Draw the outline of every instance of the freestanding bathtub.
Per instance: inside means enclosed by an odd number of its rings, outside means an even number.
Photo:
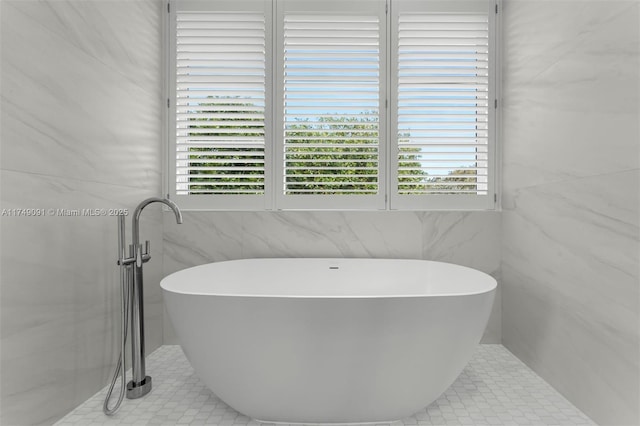
[[[167,276],[161,283],[169,315],[186,356],[200,378],[221,399],[239,412],[261,421],[299,423],[388,422],[408,416],[432,403],[451,385],[470,359],[485,329],[494,299],[496,281],[488,275],[472,269],[447,263],[417,260],[359,259],[290,259],[253,259],[219,262],[186,269]]]

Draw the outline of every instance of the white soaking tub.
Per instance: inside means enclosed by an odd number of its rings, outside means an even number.
[[[418,260],[363,259],[253,259],[219,262],[186,269],[168,276],[160,281],[169,315],[185,354],[199,377],[219,398],[238,411],[257,420],[272,422],[312,423],[388,422],[411,415],[437,399],[454,381],[470,359],[483,334],[490,314],[497,283],[491,276],[473,269],[447,263]]]

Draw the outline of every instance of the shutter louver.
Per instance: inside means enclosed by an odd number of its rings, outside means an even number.
[[[262,13],[222,12],[178,12],[176,16],[176,183],[176,195],[216,194],[233,194],[238,195],[265,194],[265,67],[265,17]]]
[[[398,16],[397,81],[398,195],[452,194],[487,195],[489,164],[489,24],[487,13],[403,13]]]
[[[380,24],[378,16],[295,14],[284,15],[283,138],[284,173],[283,182],[285,195],[356,195],[379,194],[380,106]]]

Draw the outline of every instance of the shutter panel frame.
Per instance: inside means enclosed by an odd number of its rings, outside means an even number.
[[[489,0],[436,0],[425,2],[418,0],[392,0],[390,13],[391,59],[390,91],[391,95],[390,122],[391,145],[389,190],[391,210],[495,210],[495,202],[497,169],[496,158],[496,111],[494,104],[497,94],[495,1]],[[477,87],[485,87],[486,97],[470,99],[469,92]],[[459,170],[478,182],[479,191],[475,191],[463,174],[451,174],[451,170]],[[468,76],[469,68],[456,68],[456,64],[474,64],[477,78]],[[421,37],[429,37],[427,45],[414,42]],[[474,15],[483,15],[487,23],[478,22]],[[405,161],[401,161],[403,146],[407,147]],[[486,47],[477,41],[486,36]],[[425,16],[432,18],[426,30]],[[430,182],[425,179],[424,172],[429,173]],[[422,187],[422,191],[403,190]],[[473,124],[475,129],[466,128],[466,124]],[[419,173],[410,174],[412,170],[423,170]],[[473,154],[463,161],[465,154]]]
[[[272,4],[270,0],[246,0],[241,3],[228,0],[182,0],[172,2],[168,20],[169,46],[169,71],[168,80],[169,114],[168,127],[169,151],[167,155],[167,194],[185,210],[268,210],[272,208],[272,106]],[[197,172],[205,179],[201,184],[180,182],[182,176],[198,177]],[[257,184],[255,194],[237,188],[249,189],[263,169],[262,185]],[[200,119],[204,124],[195,126],[189,122]],[[212,98],[203,103],[197,98]],[[225,32],[228,37],[217,37]]]
[[[386,176],[386,122],[385,115],[387,50],[385,0],[357,0],[350,2],[331,0],[316,2],[277,0],[276,5],[276,117],[275,138],[276,144],[274,197],[279,209],[298,210],[385,210]],[[369,188],[361,174],[349,183],[349,175],[354,172],[376,177],[377,191],[355,194],[360,190]],[[377,136],[369,129],[359,129],[348,120],[376,120],[377,117]],[[332,93],[320,94],[329,90],[327,83],[349,102],[337,105]],[[315,180],[323,181],[323,173],[344,182],[335,185],[326,181],[313,186]],[[375,156],[368,148],[373,148],[377,139],[377,168],[367,166]],[[346,49],[349,44],[357,46],[349,56],[334,53],[341,48]],[[331,161],[323,161],[316,154],[321,152],[330,158],[326,150],[337,152]],[[338,167],[355,157],[359,158],[348,171]],[[304,48],[323,46],[321,52],[306,52]],[[324,123],[325,135],[321,138],[314,134]],[[378,49],[377,58],[373,58],[367,49]],[[332,123],[333,117],[342,117],[345,123]],[[363,112],[367,107],[375,111],[369,115]],[[294,128],[297,123],[311,128]],[[352,147],[353,151],[343,151],[346,146]],[[342,77],[348,74],[351,79]]]

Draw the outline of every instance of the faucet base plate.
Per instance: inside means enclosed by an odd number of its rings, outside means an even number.
[[[140,398],[144,396],[150,392],[152,388],[152,379],[150,376],[146,376],[141,382],[137,383],[132,380],[127,384],[127,388],[126,397],[129,399],[135,399]]]

